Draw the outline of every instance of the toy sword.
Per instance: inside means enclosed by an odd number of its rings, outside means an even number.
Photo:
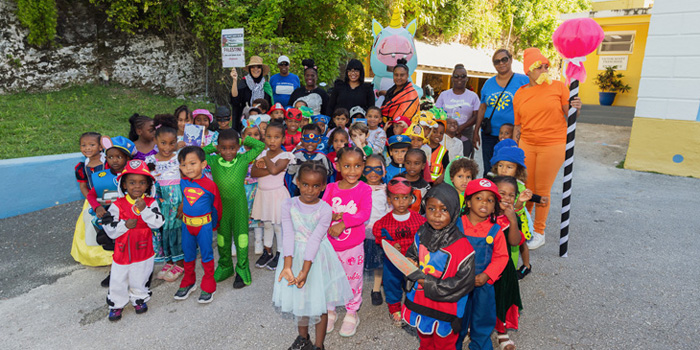
[[[407,276],[414,272],[418,270],[418,266],[417,268],[412,261],[407,258],[398,250],[393,246],[386,240],[382,240],[382,247],[387,257],[394,265],[400,271]]]

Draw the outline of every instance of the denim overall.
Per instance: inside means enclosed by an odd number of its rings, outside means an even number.
[[[462,328],[456,344],[456,349],[461,350],[468,331],[471,330],[470,335],[471,340],[469,346],[469,350],[484,349],[493,350],[493,345],[491,339],[491,335],[497,322],[494,285],[487,283],[480,287],[476,287],[469,295],[462,323]],[[496,236],[500,229],[500,225],[494,223],[486,237],[480,237],[466,236],[475,251],[475,276],[483,272],[487,268],[491,261],[493,250],[493,244]]]

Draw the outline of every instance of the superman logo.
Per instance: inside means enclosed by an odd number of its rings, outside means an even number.
[[[198,188],[194,188],[186,187],[184,191],[184,195],[190,206],[194,205],[195,202],[205,193],[203,189]]]

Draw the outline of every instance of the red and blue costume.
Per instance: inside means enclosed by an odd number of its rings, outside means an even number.
[[[201,288],[204,292],[211,293],[216,292],[216,283],[214,279],[214,267],[212,243],[213,231],[218,228],[219,220],[222,216],[222,204],[217,185],[211,180],[205,177],[198,179],[191,179],[183,177],[180,182],[180,186],[183,192],[183,210],[182,245],[184,256],[184,275],[179,288],[188,287],[196,283],[195,262],[197,255],[197,248],[199,247],[204,274],[201,284]]]

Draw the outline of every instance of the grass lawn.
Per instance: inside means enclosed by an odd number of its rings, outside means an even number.
[[[21,93],[9,95],[0,95],[0,159],[14,158],[79,152],[79,137],[83,132],[94,131],[110,136],[128,136],[129,126],[128,119],[134,112],[152,117],[156,114],[171,113],[180,105],[185,104],[192,110],[198,108],[214,109],[213,103],[197,102],[152,94],[148,92],[115,85],[109,86],[85,85],[71,87],[60,91],[41,93]]]

